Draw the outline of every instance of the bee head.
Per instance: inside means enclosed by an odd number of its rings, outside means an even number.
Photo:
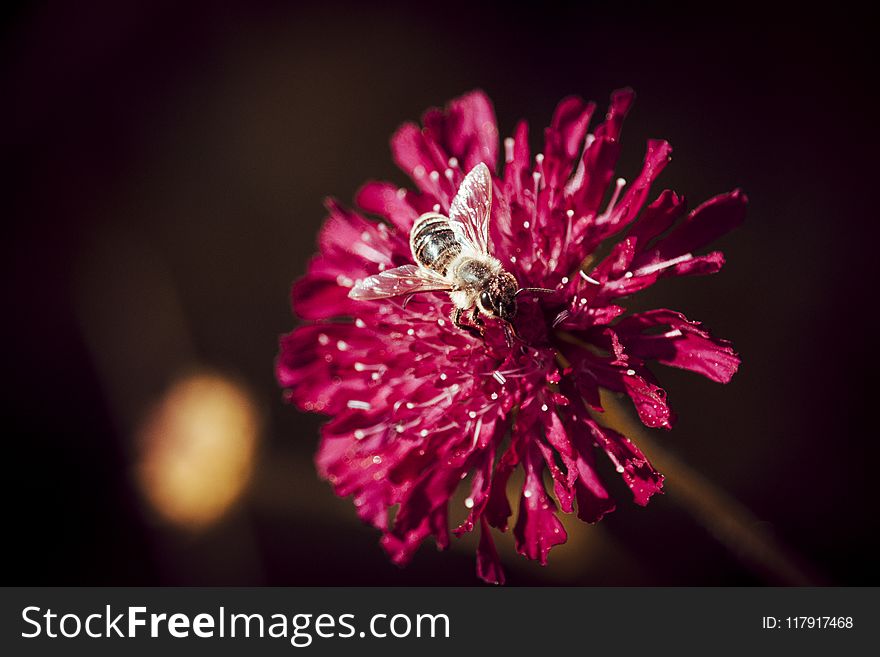
[[[517,311],[516,295],[518,288],[517,282],[513,275],[507,272],[503,272],[493,278],[480,294],[478,300],[478,305],[481,311],[490,317],[497,317],[508,322],[512,321]]]

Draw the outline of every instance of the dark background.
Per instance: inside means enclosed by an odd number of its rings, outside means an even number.
[[[2,38],[3,288],[3,532],[8,549],[4,584],[476,584],[472,546],[440,554],[426,544],[406,570],[390,565],[378,545],[378,533],[358,523],[349,500],[337,500],[311,467],[320,420],[284,405],[272,371],[279,335],[293,328],[287,292],[313,250],[327,194],[349,202],[367,178],[407,181],[392,163],[387,141],[398,124],[475,87],[491,95],[503,137],[520,117],[530,121],[535,152],[556,102],[570,93],[605,103],[612,89],[632,85],[639,96],[624,130],[620,175],[635,176],[647,137],[666,138],[674,147],[673,160],[656,185],[685,193],[693,204],[740,185],[751,197],[747,224],[720,241],[729,265],[717,276],[668,282],[639,298],[638,305],[678,308],[734,342],[744,364],[732,383],[722,387],[680,371],[659,372],[680,419],[674,430],[654,438],[752,511],[762,527],[800,556],[821,583],[877,584],[876,438],[874,353],[866,335],[876,313],[869,269],[876,267],[874,44],[867,17],[851,9],[830,12],[730,5],[712,15],[693,8],[586,7],[472,8],[445,3],[364,6],[333,3],[96,3],[35,3],[7,10]],[[231,510],[210,526],[181,528],[161,519],[142,498],[131,468],[141,455],[134,438],[145,415],[177,376],[202,367],[238,382],[252,399],[263,424],[250,483]],[[542,567],[518,557],[505,557],[510,584],[774,584],[723,547],[667,494],[641,510],[623,492],[618,510],[596,527],[584,527]]]

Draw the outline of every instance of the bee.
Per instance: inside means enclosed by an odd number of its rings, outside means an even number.
[[[349,298],[360,300],[382,299],[428,291],[447,291],[454,306],[451,318],[456,327],[482,336],[485,323],[482,316],[504,320],[506,330],[510,330],[517,311],[517,295],[525,290],[552,292],[541,288],[520,288],[516,279],[491,253],[489,227],[492,199],[492,180],[490,171],[484,163],[479,163],[467,174],[451,204],[448,217],[436,212],[425,213],[416,220],[410,233],[410,247],[415,265],[408,264],[359,280],[349,292]],[[461,321],[467,312],[472,325]]]

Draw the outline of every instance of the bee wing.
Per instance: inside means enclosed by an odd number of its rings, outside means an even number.
[[[489,225],[492,197],[492,179],[490,171],[484,163],[479,163],[467,174],[450,206],[450,221],[467,242],[471,244],[477,252],[488,255],[490,250],[489,239]]]
[[[434,290],[451,290],[451,284],[439,274],[425,268],[414,265],[405,265],[385,271],[358,281],[349,292],[349,297],[358,300],[369,300],[386,298]]]

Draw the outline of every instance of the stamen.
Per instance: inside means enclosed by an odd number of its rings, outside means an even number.
[[[588,282],[598,285],[601,285],[601,282],[587,275],[584,271],[580,270],[579,274],[582,278]]]
[[[474,448],[477,446],[482,426],[482,416],[477,421],[475,430],[474,434],[474,438],[472,448]]]
[[[596,223],[599,224],[606,222],[614,211],[622,190],[626,184],[626,180],[623,178],[618,178],[616,181],[616,186],[611,198],[605,211],[596,218]]]
[[[534,205],[533,220],[537,224],[538,202],[538,197],[542,176],[541,172],[535,171],[532,175],[534,183]],[[528,222],[524,222],[524,224]]]
[[[514,158],[514,150],[515,142],[513,138],[509,137],[504,139],[505,157],[505,162],[508,164],[512,162]]]
[[[370,403],[358,400],[349,400],[345,403],[349,409],[366,410],[371,410],[372,407]]]
[[[641,268],[635,272],[638,276],[647,275],[682,263],[691,260],[694,256],[690,253],[688,253],[678,257]]]
[[[506,378],[501,372],[496,370],[492,374],[492,376],[499,384],[503,385],[505,384],[507,379]]]
[[[454,169],[458,167],[458,161],[456,157],[450,157],[448,161],[448,166],[452,169]]]

